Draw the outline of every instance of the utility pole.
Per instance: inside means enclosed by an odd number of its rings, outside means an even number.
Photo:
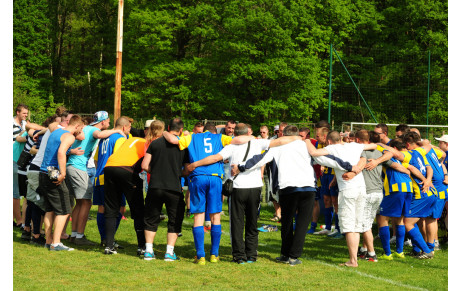
[[[122,62],[122,54],[123,32],[123,0],[119,0],[118,13],[117,37],[117,43],[116,54],[117,52],[116,61],[116,67],[115,86],[114,109],[114,122],[121,116],[121,84]]]

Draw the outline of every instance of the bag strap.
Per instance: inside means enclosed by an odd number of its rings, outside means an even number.
[[[247,156],[250,148],[251,140],[250,142],[249,140],[248,145],[243,161],[243,162],[246,161]],[[233,182],[234,181],[239,174],[238,174],[233,178]]]

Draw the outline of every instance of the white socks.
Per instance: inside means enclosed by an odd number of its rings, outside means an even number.
[[[166,252],[171,255],[175,254],[174,253],[174,246],[167,245],[167,249]]]
[[[153,253],[153,243],[147,243],[145,244],[146,248],[146,252]]]

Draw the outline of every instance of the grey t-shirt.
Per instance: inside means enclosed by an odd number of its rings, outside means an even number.
[[[364,178],[366,186],[366,193],[382,192],[383,188],[382,173],[382,165],[389,166],[392,162],[390,160],[380,164],[371,171],[365,169],[362,171]],[[363,151],[360,157],[365,157],[367,162],[368,159],[377,159],[381,157],[382,153],[377,150],[372,150],[368,151]]]

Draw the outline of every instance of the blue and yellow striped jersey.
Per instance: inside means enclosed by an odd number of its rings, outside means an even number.
[[[221,134],[213,134],[208,131],[202,133],[179,137],[179,148],[183,151],[186,147],[189,152],[189,157],[190,163],[197,161],[218,153],[223,149],[223,147],[231,143],[233,137]],[[222,178],[224,174],[223,163],[221,162],[209,165],[198,167],[189,175],[189,179],[195,176],[199,175],[218,176]]]
[[[389,167],[383,167],[384,179],[384,192],[385,196],[387,196],[394,192],[413,192],[412,180],[411,180],[410,176],[406,174],[393,169]],[[391,161],[395,163],[401,164],[402,163],[394,158],[391,158]],[[403,163],[402,165],[407,168],[409,164]]]
[[[427,174],[426,167],[431,165],[427,161],[426,157],[419,152],[415,150],[406,151],[402,152],[404,155],[404,159],[403,164],[408,163],[416,168],[426,177]],[[427,197],[433,195],[433,193],[436,193],[436,190],[432,188],[427,192],[422,192],[422,188],[423,184],[421,180],[411,174],[411,178],[413,187],[414,199],[419,199]]]
[[[94,185],[99,186],[104,185],[104,168],[109,158],[126,140],[122,135],[118,133],[114,133],[108,137],[100,140],[97,151],[95,155],[95,162],[97,159],[97,164]]]

